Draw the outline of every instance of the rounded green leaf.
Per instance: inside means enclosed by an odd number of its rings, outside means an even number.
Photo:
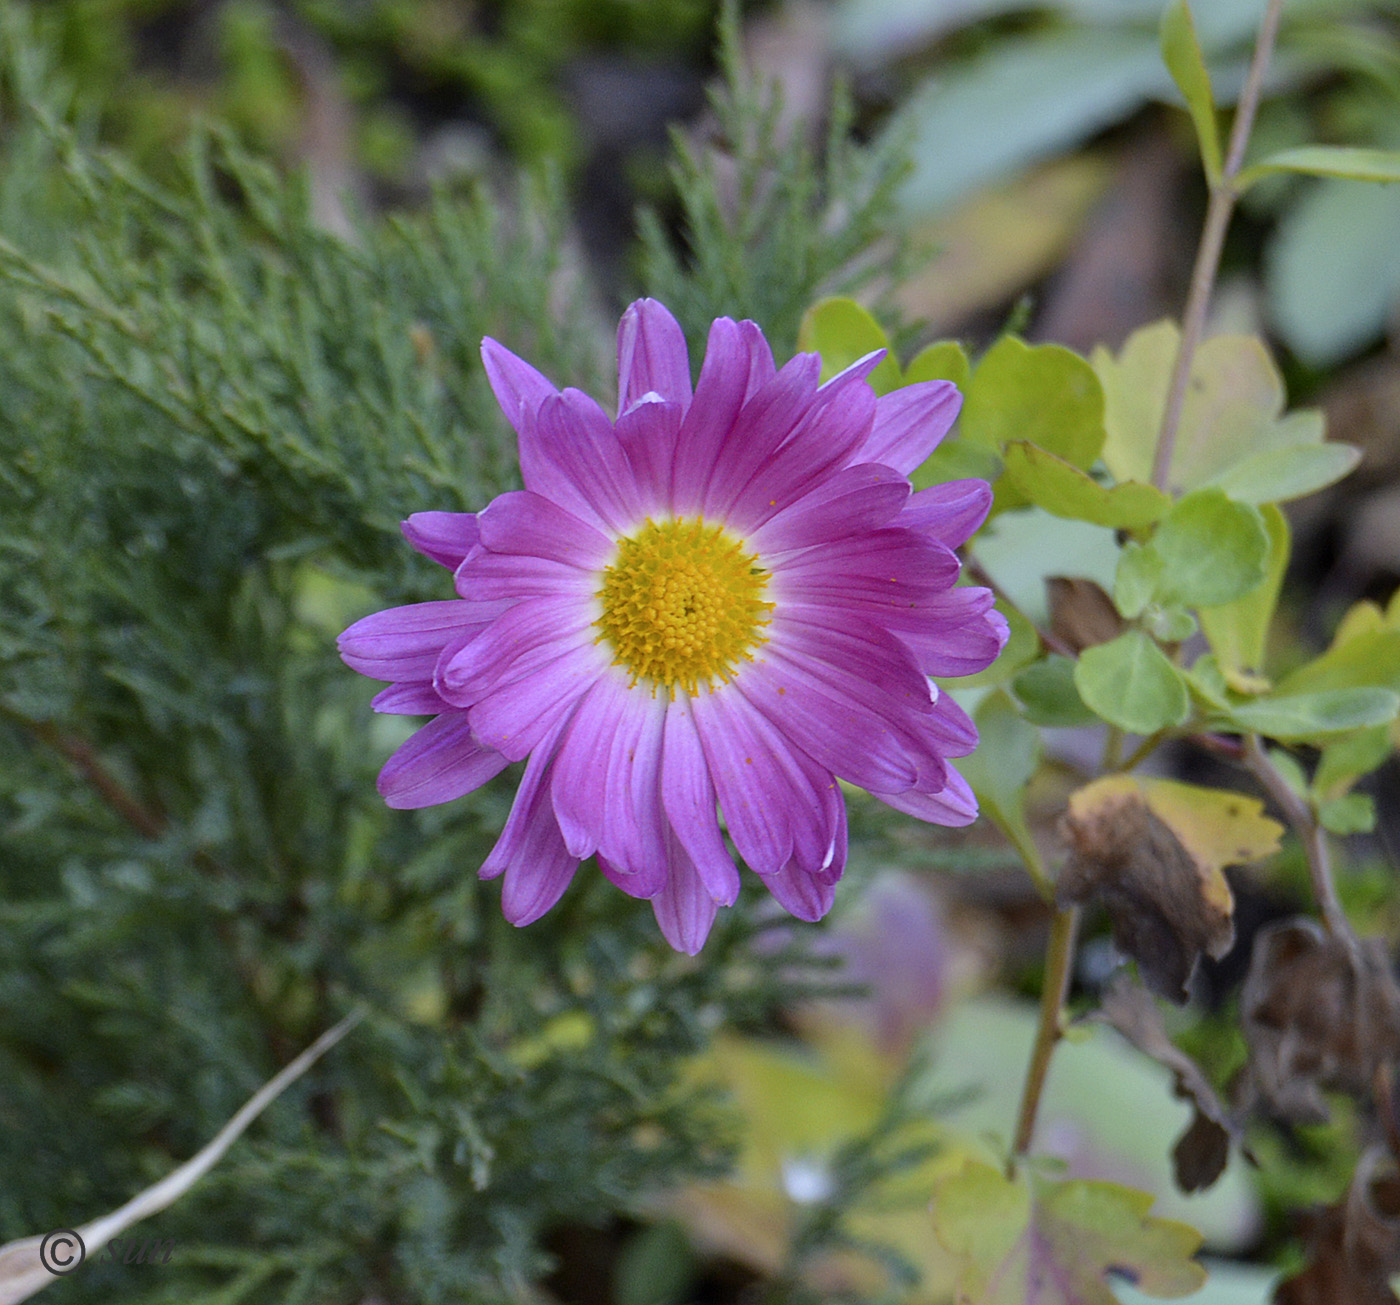
[[[854,362],[877,349],[889,349],[890,343],[884,330],[869,311],[852,299],[836,297],[822,300],[808,309],[801,323],[798,342],[800,350],[820,353],[822,361],[822,379],[826,380]],[[870,375],[870,383],[878,395],[901,386],[900,366],[892,353],[887,352],[886,356]]]
[[[919,352],[906,367],[904,376],[905,384],[941,379],[950,381],[962,391],[966,390],[971,372],[971,366],[963,347],[957,341],[947,340],[934,342]]]
[[[1101,485],[1073,464],[1034,444],[1018,440],[1008,444],[1004,457],[1005,476],[1027,499],[1055,515],[1116,529],[1141,529],[1158,520],[1171,506],[1171,498],[1147,483],[1131,482],[1110,487]]]
[[[1024,707],[1027,719],[1034,724],[1044,727],[1075,727],[1093,723],[1096,718],[1080,697],[1074,681],[1075,661],[1053,653],[1025,669],[1013,681],[1013,691]]]
[[[1112,641],[1084,650],[1074,671],[1074,682],[1084,703],[1101,718],[1126,731],[1145,735],[1186,722],[1190,711],[1189,695],[1181,673],[1150,638],[1140,631],[1130,630]]]
[[[1164,566],[1160,587],[1162,596],[1194,607],[1215,606],[1238,599],[1260,585],[1264,581],[1271,539],[1258,508],[1231,500],[1222,490],[1211,488],[1190,493],[1177,502],[1159,524],[1151,545]]]
[[[1030,346],[1013,336],[1003,336],[984,354],[970,382],[960,424],[963,438],[999,451],[1013,440],[1026,440],[1080,468],[1089,467],[1101,451],[1105,439],[1103,390],[1090,364],[1074,352],[1057,345]]]
[[[1164,567],[1160,555],[1149,545],[1141,545],[1129,540],[1120,554],[1114,578],[1113,595],[1115,606],[1125,619],[1132,620],[1140,616],[1154,598],[1162,581]]]

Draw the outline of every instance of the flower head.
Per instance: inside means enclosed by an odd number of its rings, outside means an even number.
[[[740,856],[793,915],[813,921],[828,911],[847,856],[843,778],[899,810],[938,824],[964,825],[976,815],[974,796],[946,758],[969,753],[977,739],[970,721],[927,677],[972,673],[993,661],[1007,635],[987,589],[954,586],[960,567],[954,551],[984,519],[992,497],[986,483],[967,479],[913,492],[907,479],[953,424],[961,398],[948,382],[916,383],[877,399],[867,381],[878,352],[819,385],[820,359],[801,353],[780,369],[754,323],[716,320],[694,390],[682,330],[661,304],[645,299],[629,307],[619,327],[619,406],[615,422],[582,391],[556,388],[532,367],[489,338],[482,354],[495,395],[517,432],[524,490],[499,495],[478,514],[417,512],[403,526],[411,545],[453,571],[457,598],[377,612],[341,635],[342,657],[366,676],[391,682],[373,701],[377,711],[433,716],[385,764],[378,787],[391,807],[423,807],[467,794],[513,762],[527,762],[510,816],[480,874],[502,875],[505,916],[524,925],[550,910],[587,856],[623,891],[651,901],[664,936],[681,951],[698,952],[720,906],[734,903],[740,882],[718,815]]]

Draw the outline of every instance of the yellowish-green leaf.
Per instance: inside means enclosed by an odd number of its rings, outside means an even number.
[[[1236,187],[1242,191],[1269,174],[1296,173],[1384,183],[1400,182],[1400,152],[1368,148],[1313,145],[1284,150],[1269,156],[1243,171],[1236,181]]]
[[[807,310],[800,325],[798,344],[800,350],[820,353],[822,361],[821,379],[825,381],[859,359],[878,349],[889,349],[889,340],[884,330],[869,311],[851,298],[834,297],[822,300]],[[891,351],[885,357],[871,374],[869,380],[878,395],[901,386],[901,368]]]
[[[1155,549],[1129,540],[1121,551],[1115,573],[1113,593],[1114,602],[1124,619],[1133,620],[1142,614],[1155,597],[1163,577],[1163,563],[1160,555]]]
[[[1073,464],[1033,444],[1020,440],[1009,443],[1004,456],[1005,476],[1027,499],[1055,515],[1085,521],[1109,528],[1134,530],[1144,528],[1159,519],[1171,505],[1171,499],[1151,485],[1135,482],[1112,486],[1101,485]]]
[[[1200,608],[1234,601],[1262,585],[1271,541],[1261,513],[1254,507],[1234,501],[1218,488],[1196,490],[1179,499],[1162,519],[1148,547],[1162,559],[1162,573],[1158,588],[1160,599]]]
[[[905,370],[904,381],[908,384],[940,379],[950,381],[962,391],[966,391],[972,368],[961,343],[951,340],[935,341],[921,350],[910,362]]]
[[[1321,803],[1318,808],[1318,822],[1329,832],[1339,836],[1373,832],[1376,822],[1376,810],[1374,802],[1368,794],[1350,793]]]
[[[1378,768],[1388,757],[1393,749],[1390,731],[1384,724],[1359,730],[1345,736],[1324,748],[1313,778],[1312,791],[1319,799],[1328,800],[1343,795],[1356,779]]]
[[[1304,497],[1338,481],[1350,473],[1360,461],[1360,450],[1344,442],[1303,444],[1252,454],[1213,477],[1208,483],[1223,490],[1236,500],[1251,504],[1280,503]],[[1291,419],[1321,420],[1320,414],[1307,410],[1289,415]]]
[[[1083,469],[1091,465],[1104,443],[1104,403],[1102,387],[1091,366],[1074,352],[1057,345],[1030,346],[1014,336],[1003,336],[984,354],[971,378],[961,419],[962,438],[1001,452],[1011,440],[1027,440]]]
[[[1227,714],[1228,724],[1243,730],[1286,741],[1306,741],[1325,740],[1331,735],[1392,722],[1400,708],[1400,695],[1383,688],[1343,688],[1317,692],[1263,697],[1248,703],[1231,706]]]
[[[1189,5],[1183,0],[1173,0],[1163,15],[1160,32],[1160,42],[1163,59],[1185,101],[1193,121],[1207,179],[1213,186],[1220,177],[1222,159],[1212,89]]]
[[[1237,692],[1256,694],[1270,687],[1260,674],[1264,667],[1267,635],[1272,621],[1289,555],[1290,537],[1287,519],[1277,505],[1266,504],[1260,510],[1269,539],[1263,583],[1229,603],[1198,608],[1201,624],[1226,683]]]
[[[932,1207],[936,1238],[959,1262],[958,1300],[969,1305],[1022,1305],[1033,1299],[1041,1305],[1117,1305],[1109,1275],[1128,1274],[1140,1289],[1156,1296],[1182,1296],[1200,1287],[1206,1276],[1194,1257],[1202,1237],[1187,1225],[1150,1216],[1152,1195],[1115,1184],[1082,1178],[1063,1181],[1025,1174],[1009,1179],[1001,1171],[975,1159],[966,1159],[961,1169],[938,1185]]]
[[[1292,672],[1280,681],[1279,694],[1298,694],[1358,687],[1378,687],[1400,692],[1400,627],[1374,603],[1364,602],[1353,606],[1344,617],[1328,649],[1317,658]]]
[[[1130,630],[1112,641],[1084,650],[1075,668],[1075,683],[1085,704],[1106,721],[1129,732],[1146,735],[1184,723],[1190,714],[1190,699],[1181,673],[1150,638],[1140,631]]]

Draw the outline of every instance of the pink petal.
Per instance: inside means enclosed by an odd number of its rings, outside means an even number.
[[[855,455],[854,461],[880,463],[908,476],[927,459],[952,427],[962,403],[962,396],[951,382],[939,380],[916,383],[885,394],[878,399],[873,425],[868,439]]]
[[[920,638],[911,637],[902,630],[896,630],[914,650],[922,670],[929,675],[953,677],[974,674],[989,667],[1000,654],[1009,636],[1009,626],[1001,613],[991,609],[979,620],[960,627],[933,627]]]
[[[407,715],[437,715],[452,710],[451,705],[439,696],[430,682],[409,682],[394,684],[378,693],[371,702],[372,709],[378,713]]]
[[[616,545],[593,527],[545,497],[528,491],[512,491],[497,496],[478,516],[482,544],[492,552],[540,557],[592,571],[599,569],[607,563]]]
[[[740,891],[740,877],[720,831],[716,810],[716,794],[693,718],[689,699],[683,695],[667,705],[661,771],[661,799],[672,831],[694,865],[709,895],[722,905],[732,905]]]
[[[754,344],[753,336],[728,318],[719,318],[712,324],[694,401],[690,405],[675,441],[674,464],[668,484],[671,502],[678,513],[694,511],[741,412],[754,366],[749,351]],[[760,332],[758,342],[766,349]]]
[[[842,469],[770,519],[748,538],[764,556],[828,543],[840,537],[865,533],[888,524],[899,513],[910,494],[909,482],[894,470],[874,464],[866,464]]]
[[[465,599],[482,605],[484,611],[496,603],[512,604],[526,598],[549,596],[570,599],[584,597],[596,591],[598,583],[593,576],[577,567],[552,559],[523,554],[493,553],[485,549],[479,549],[455,572],[454,583],[460,595]],[[492,611],[492,619],[502,613]]]
[[[773,564],[775,594],[784,599],[815,601],[820,594],[838,600],[847,595],[892,593],[912,602],[953,586],[962,566],[950,549],[912,531],[898,528],[884,528],[818,545],[792,557],[779,559]]]
[[[792,861],[778,871],[762,877],[765,886],[779,903],[795,918],[808,922],[816,922],[826,915],[834,902],[835,882],[803,871]]]
[[[980,527],[990,509],[993,495],[988,483],[977,478],[947,482],[917,491],[912,495],[900,516],[898,525],[918,531],[949,548],[959,547]]]
[[[618,418],[615,429],[617,439],[627,456],[637,487],[637,503],[644,514],[656,517],[670,514],[673,507],[671,486],[676,454],[676,443],[684,412],[680,404],[663,400],[658,396],[649,396],[637,402]]]
[[[475,514],[440,511],[425,511],[413,514],[401,524],[401,529],[407,540],[418,552],[454,571],[477,544],[479,536]]]
[[[620,876],[613,880],[634,896],[649,898],[664,886],[667,862],[663,816],[658,788],[666,701],[642,687],[629,688],[618,676],[602,677],[582,700],[558,749],[552,786],[553,809],[570,854],[582,858],[598,851]]]
[[[895,794],[875,792],[871,794],[893,808],[927,822],[954,827],[966,826],[975,820],[978,808],[976,799],[966,781],[952,767],[948,767],[946,786],[938,792],[928,793],[911,790]]]
[[[486,373],[499,405],[518,434],[523,433],[534,412],[546,397],[556,394],[557,390],[539,371],[489,337],[483,340],[481,351]]]
[[[415,809],[450,801],[476,789],[502,771],[509,762],[504,756],[479,744],[472,735],[464,712],[448,712],[427,723],[397,749],[380,772],[377,787],[389,807],[399,809]]]
[[[635,480],[628,459],[603,410],[589,396],[573,388],[545,399],[520,437],[521,471],[527,489],[545,497],[592,526],[617,534],[624,533],[642,520]]]
[[[665,885],[652,899],[653,910],[662,933],[673,948],[685,954],[696,955],[701,949],[709,934],[717,912],[717,907],[700,874],[680,841],[672,834],[667,838],[669,862]]]
[[[628,307],[619,324],[618,339],[619,383],[619,416],[650,393],[656,393],[664,400],[688,406],[692,396],[688,353],[683,331],[669,311],[655,299],[640,299]]]
[[[339,636],[338,645],[341,657],[352,668],[370,678],[389,681],[430,681],[439,656],[445,645],[468,632],[475,623],[464,618],[466,605],[457,600],[438,600],[389,609],[372,614],[356,622]]]
[[[470,706],[469,713],[474,731],[483,742],[507,755],[513,761],[522,760],[536,748],[542,738],[572,712],[582,695],[606,669],[606,656],[590,647],[557,660],[550,668],[508,683],[497,685]]]
[[[777,373],[771,350],[759,326],[751,320],[745,319],[738,324],[748,359],[748,372],[744,398],[745,402],[753,398]]]
[[[567,720],[560,720],[541,738],[540,745],[532,752],[526,765],[509,814],[498,839],[478,871],[480,879],[489,879],[501,875],[513,861],[520,859],[532,830],[540,826],[551,826],[562,848],[562,837],[558,833],[549,798],[549,785],[558,739]]]

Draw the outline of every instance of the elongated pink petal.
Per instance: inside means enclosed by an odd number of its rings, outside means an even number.
[[[685,954],[696,955],[701,949],[709,934],[717,912],[717,904],[685,848],[673,833],[668,833],[668,866],[665,885],[652,899],[653,910],[662,933],[673,948]]]
[[[583,694],[606,668],[607,658],[592,646],[560,658],[548,667],[506,684],[497,684],[471,705],[469,715],[474,731],[483,742],[500,751],[514,761],[523,760],[557,724],[571,712]]]
[[[477,872],[482,880],[500,876],[511,863],[521,859],[531,838],[540,836],[531,832],[542,826],[550,827],[563,846],[552,811],[549,788],[557,742],[567,721],[566,717],[555,722],[552,728],[543,735],[527,762],[509,814],[498,839]]]
[[[380,713],[406,715],[436,715],[453,710],[451,705],[439,696],[430,682],[407,682],[392,685],[376,695],[370,704],[373,710]]]
[[[677,458],[676,445],[684,411],[680,404],[663,400],[658,396],[647,396],[634,404],[618,418],[615,428],[617,439],[627,456],[637,488],[637,500],[642,513],[654,517],[669,515],[673,511],[672,477]]]
[[[447,802],[474,790],[504,769],[508,762],[503,755],[483,747],[472,736],[465,713],[449,712],[426,724],[397,749],[379,773],[378,790],[388,806],[399,809],[415,809]]]
[[[883,395],[878,400],[869,439],[856,451],[854,461],[884,464],[905,475],[910,474],[928,458],[953,426],[962,403],[962,396],[951,382],[939,380],[912,384]]]
[[[338,645],[342,659],[355,670],[371,678],[388,681],[430,681],[439,656],[446,644],[472,629],[473,622],[464,619],[465,605],[456,600],[439,600],[383,610],[357,621],[339,636]]]
[[[910,602],[951,586],[958,577],[962,565],[950,549],[911,531],[897,528],[873,530],[859,537],[839,539],[773,561],[775,595],[785,599],[817,601],[818,596],[836,599],[872,588],[901,594]]]
[[[795,918],[808,922],[817,922],[828,913],[834,901],[835,882],[802,870],[795,862],[790,862],[777,872],[763,876],[764,885],[778,902]]]
[[[613,880],[634,896],[650,898],[664,885],[667,859],[659,786],[665,702],[643,687],[629,688],[617,674],[600,677],[580,704],[559,747],[552,786],[553,809],[570,854],[582,858],[598,851],[621,876]]]
[[[401,524],[401,530],[410,544],[419,552],[449,569],[455,570],[478,543],[479,535],[475,514],[440,511],[424,511],[413,514]]]
[[[935,485],[915,492],[908,501],[898,521],[898,525],[915,530],[949,548],[960,547],[981,526],[990,508],[993,496],[991,488],[984,480],[964,479]]]
[[[523,432],[534,412],[546,397],[557,393],[556,389],[539,371],[488,336],[483,342],[481,352],[487,376],[500,407],[518,434]]]
[[[561,396],[548,396],[536,411],[534,420],[520,437],[521,471],[527,489],[549,499],[602,532],[621,535],[641,520],[636,482],[628,459],[604,411],[589,397],[576,389],[566,389]]]
[[[776,374],[776,368],[772,352],[759,326],[753,321],[746,319],[738,323],[748,363],[744,402],[752,399]]]
[[[593,527],[546,498],[529,491],[513,491],[498,496],[478,516],[482,544],[492,552],[540,557],[590,570],[603,566],[616,546]]]
[[[744,405],[753,365],[749,354],[753,338],[729,318],[719,318],[712,324],[696,393],[676,437],[673,465],[668,486],[669,499],[677,512],[695,511]]]
[[[716,810],[717,797],[687,697],[683,695],[667,705],[661,771],[661,799],[670,827],[695,867],[709,895],[722,905],[732,905],[740,891],[740,877],[720,831]]]
[[[980,620],[943,631],[935,631],[923,636],[917,644],[906,636],[906,640],[915,651],[922,671],[930,675],[952,677],[973,674],[986,668],[997,658],[1009,637],[1009,626],[1001,613],[991,610]]]
[[[655,299],[641,299],[629,306],[619,323],[618,340],[619,375],[618,388],[618,414],[624,413],[650,393],[685,407],[690,403],[692,392],[688,353],[683,331],[668,310]]]
[[[464,599],[482,605],[483,610],[489,610],[492,604],[511,604],[526,598],[554,596],[567,600],[585,597],[595,592],[598,586],[593,576],[577,567],[553,559],[524,554],[494,553],[480,547],[458,569],[454,577],[455,586]],[[501,612],[492,611],[492,619]]]
[[[913,790],[892,794],[873,791],[872,795],[893,808],[923,821],[953,827],[969,825],[977,816],[978,808],[976,799],[963,777],[949,765],[945,787],[936,792],[928,793]]]
[[[566,602],[554,597],[522,599],[438,665],[433,686],[448,703],[467,708],[501,686],[543,673],[552,674],[557,664],[593,647],[594,637],[586,604],[577,600]],[[582,670],[589,671],[596,663],[596,658],[585,656]]]
[[[910,494],[908,481],[896,472],[876,464],[862,464],[836,473],[773,517],[749,536],[749,542],[771,562],[773,555],[811,547],[851,535],[861,535],[889,524],[899,513]]]

